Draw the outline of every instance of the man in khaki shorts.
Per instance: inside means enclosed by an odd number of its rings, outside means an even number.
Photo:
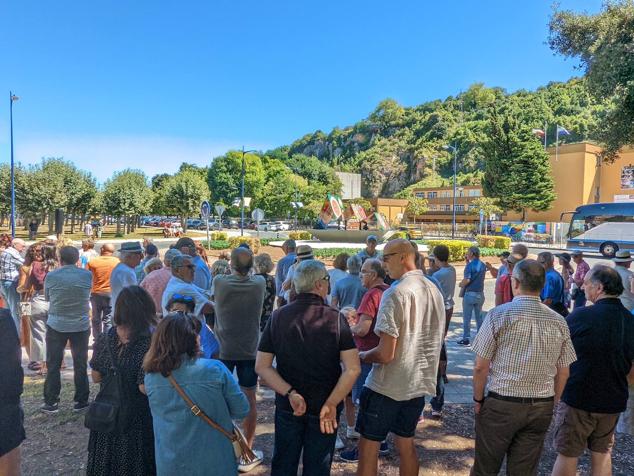
[[[621,278],[614,269],[603,265],[597,265],[586,274],[583,284],[587,298],[595,304],[591,306],[576,308],[567,318],[572,340],[578,359],[570,368],[570,375],[556,413],[554,433],[554,445],[558,455],[553,470],[553,476],[576,476],[577,459],[588,447],[591,453],[592,475],[611,475],[611,451],[614,441],[614,433],[620,413],[625,410],[628,396],[627,378],[632,376],[632,362],[634,358],[634,320],[618,298],[624,289]]]

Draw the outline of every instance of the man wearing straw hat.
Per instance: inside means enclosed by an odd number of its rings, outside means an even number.
[[[634,274],[630,269],[633,259],[630,252],[631,251],[621,250],[616,252],[615,256],[612,260],[615,264],[615,269],[620,276],[622,280],[624,291],[619,297],[624,307],[630,311],[634,311],[634,295],[633,291],[634,283]]]

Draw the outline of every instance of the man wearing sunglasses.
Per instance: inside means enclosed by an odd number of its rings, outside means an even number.
[[[361,362],[374,364],[360,395],[360,406],[355,430],[360,433],[358,475],[376,475],[380,444],[390,432],[394,433],[396,446],[400,457],[400,474],[418,474],[418,460],[413,441],[418,419],[425,405],[424,396],[436,394],[436,379],[445,325],[445,311],[444,300],[440,291],[416,266],[416,253],[410,242],[404,239],[388,241],[382,256],[388,273],[396,281],[382,296],[374,331],[379,337],[378,345],[370,350],[360,352]]]
[[[193,283],[195,271],[195,267],[190,256],[181,254],[172,259],[171,266],[172,276],[168,282],[162,297],[162,309],[163,315],[167,315],[169,311],[167,307],[168,302],[176,295],[189,296],[194,299],[195,305],[193,314],[202,318],[203,314],[212,312],[213,306],[204,290],[198,287]]]

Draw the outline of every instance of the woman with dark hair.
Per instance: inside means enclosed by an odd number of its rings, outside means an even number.
[[[349,254],[344,252],[337,255],[333,261],[333,269],[329,270],[328,273],[330,277],[330,292],[326,299],[330,304],[332,296],[332,292],[335,286],[338,281],[349,276],[347,272],[347,261],[350,256]]]
[[[122,434],[114,434],[91,431],[88,446],[87,475],[151,475],[156,474],[152,420],[147,397],[142,391],[144,376],[142,365],[144,357],[150,347],[151,332],[156,324],[156,317],[154,301],[144,289],[138,286],[130,286],[123,289],[117,298],[113,317],[114,327],[99,336],[95,344],[92,358],[90,362],[93,382],[99,383],[109,375],[115,365],[125,381],[124,392],[124,401],[129,407],[128,414],[132,416],[127,431]]]
[[[209,418],[229,432],[233,431],[232,419],[243,419],[249,412],[249,403],[234,378],[220,361],[199,358],[199,339],[200,321],[184,313],[170,313],[160,321],[153,335],[150,349],[144,360],[145,380],[145,390],[148,396],[153,416],[157,475],[213,475],[224,476],[237,474],[237,464],[231,441],[192,412],[189,406],[168,379],[170,375],[187,395]]]
[[[263,331],[266,324],[272,314],[276,295],[275,277],[270,274],[274,267],[274,265],[269,254],[267,253],[262,253],[254,257],[254,269],[256,273],[264,278],[266,284],[265,291],[265,295],[262,312],[260,320],[260,331]]]
[[[35,243],[32,247],[34,251],[29,273],[25,285],[30,305],[30,340],[29,351],[30,359],[35,364],[29,364],[29,369],[38,371],[42,374],[46,373],[46,324],[48,316],[49,304],[45,297],[44,290],[44,281],[48,273],[58,267],[57,250],[55,246],[39,243]]]

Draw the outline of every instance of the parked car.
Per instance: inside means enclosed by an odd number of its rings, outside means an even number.
[[[188,219],[186,222],[188,228],[198,229],[202,224],[204,227],[204,221],[203,221],[199,219]]]
[[[271,229],[271,225],[273,225],[269,222],[263,221],[264,222],[260,222],[257,226],[257,230],[260,231],[272,231]]]
[[[214,219],[209,219],[208,222],[209,230],[222,230],[222,224]],[[205,222],[203,221],[202,220],[198,229],[202,230],[206,230],[207,226]]]
[[[222,220],[222,226],[225,228],[234,229],[238,229],[239,227],[239,222],[237,219],[231,218],[226,218]]]
[[[275,231],[287,231],[290,229],[290,225],[287,223],[283,221],[277,221],[273,223],[275,223],[277,227],[277,230]]]

